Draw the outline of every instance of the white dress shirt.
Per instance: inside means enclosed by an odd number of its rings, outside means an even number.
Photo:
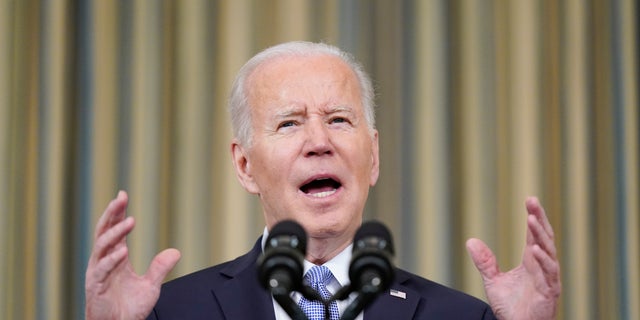
[[[326,286],[329,292],[333,295],[342,287],[350,283],[348,272],[349,265],[352,253],[352,244],[351,244],[333,258],[324,264],[332,272],[334,279]],[[292,320],[289,316],[279,304],[272,297],[276,320]],[[341,316],[345,310],[355,298],[357,294],[353,293],[348,297],[350,298],[341,301],[337,301],[338,308]],[[304,273],[306,273],[314,264],[304,259]],[[265,227],[262,240],[262,246],[263,250],[268,235],[268,231]],[[295,292],[292,294],[292,298],[297,304],[301,297],[301,293]],[[354,319],[357,320],[363,320],[363,311]]]

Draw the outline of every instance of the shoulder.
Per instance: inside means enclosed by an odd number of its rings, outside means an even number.
[[[229,261],[188,274],[169,281],[163,284],[161,294],[165,294],[172,293],[176,291],[204,289],[209,290],[219,284],[232,277],[237,273],[253,266],[255,260],[252,256],[252,251],[233,260]]]
[[[250,252],[235,259],[176,278],[163,284],[161,289],[160,296],[153,310],[152,319],[154,314],[161,315],[165,318],[199,318],[199,315],[221,315],[222,311],[218,293],[228,289],[230,283],[243,284],[257,282],[254,264],[259,253],[255,247]]]
[[[467,301],[473,304],[487,304],[479,299],[463,292],[422,277],[402,269],[397,269],[396,272],[397,281],[419,293],[421,296],[428,297],[431,299],[451,299]]]
[[[495,318],[488,304],[482,300],[460,291],[435,282],[404,270],[398,269],[396,273],[396,283],[411,290],[420,296],[420,304],[416,311],[416,315],[421,314],[436,318],[451,317],[469,319],[493,319]],[[419,315],[417,319],[425,318]]]

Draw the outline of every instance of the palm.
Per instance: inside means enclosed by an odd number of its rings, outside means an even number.
[[[160,287],[158,283],[147,276],[139,276],[134,272],[130,263],[127,260],[122,262],[122,265],[112,271],[113,277],[107,281],[101,282],[87,294],[89,300],[90,296],[92,301],[88,301],[87,305],[98,306],[89,312],[91,315],[100,315],[98,319],[144,319],[152,308],[157,300],[160,292]]]
[[[537,288],[535,283],[529,276],[529,272],[525,266],[521,265],[510,271],[503,273],[492,279],[485,282],[485,290],[489,301],[497,317],[501,319],[549,319],[553,317],[553,307],[546,304],[556,302],[551,299],[540,299],[545,296],[542,288]]]

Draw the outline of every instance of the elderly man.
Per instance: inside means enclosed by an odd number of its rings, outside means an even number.
[[[379,168],[378,133],[375,129],[371,81],[358,63],[348,54],[328,45],[303,42],[291,42],[272,47],[253,57],[240,71],[232,89],[230,107],[234,136],[231,145],[231,153],[238,180],[247,191],[259,197],[266,225],[264,239],[275,224],[286,219],[295,220],[303,226],[309,237],[304,270],[322,270],[327,273],[326,289],[333,293],[349,282],[348,269],[353,237],[362,222],[363,212],[369,189],[378,180]],[[96,226],[95,243],[86,274],[86,314],[88,319],[201,319],[288,319],[286,314],[259,283],[256,274],[256,260],[263,250],[264,240],[258,240],[250,252],[234,260],[161,284],[181,256],[176,249],[167,249],[154,258],[146,274],[139,276],[132,270],[125,241],[126,235],[133,230],[135,221],[124,215],[128,199],[126,193],[120,192],[107,208]],[[500,272],[493,254],[480,240],[470,239],[466,247],[483,278],[490,307],[480,300],[398,269],[391,289],[403,295],[381,295],[359,315],[360,319],[548,319],[555,317],[557,299],[560,293],[559,269],[552,229],[538,200],[533,197],[526,202],[528,229],[522,264],[509,272]],[[347,300],[331,307],[331,318],[335,320],[351,301]],[[292,297],[302,305],[309,302],[295,293]]]

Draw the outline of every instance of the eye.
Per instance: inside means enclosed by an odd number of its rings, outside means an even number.
[[[292,127],[296,125],[297,124],[293,121],[284,121],[278,125],[278,129],[283,128]]]
[[[349,121],[345,118],[341,117],[336,117],[331,120],[331,123],[346,123]]]

